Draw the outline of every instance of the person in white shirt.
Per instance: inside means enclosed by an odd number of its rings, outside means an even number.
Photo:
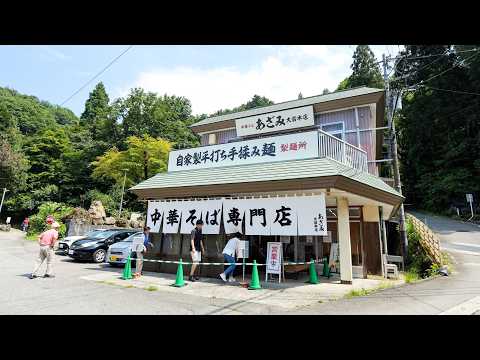
[[[223,250],[224,260],[230,264],[228,268],[218,276],[225,282],[227,282],[227,277],[229,282],[234,282],[235,280],[233,276],[234,271],[236,266],[235,262],[238,255],[238,250],[241,234],[239,233],[231,235],[231,236]]]

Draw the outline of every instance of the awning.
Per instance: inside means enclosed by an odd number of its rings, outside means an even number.
[[[368,173],[356,170],[328,158],[317,158],[313,159],[234,166],[160,173],[149,179],[140,183],[129,189],[143,199],[157,199],[173,197],[194,197],[228,195],[243,193],[317,189],[326,188],[335,188],[356,194],[395,206],[399,205],[403,200],[402,196],[379,178]]]

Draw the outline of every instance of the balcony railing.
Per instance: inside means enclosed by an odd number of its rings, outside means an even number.
[[[366,172],[368,171],[367,162],[367,153],[363,150],[333,136],[319,129],[319,157],[326,157],[344,164],[360,171]]]

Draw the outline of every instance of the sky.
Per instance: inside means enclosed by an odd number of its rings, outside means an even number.
[[[184,96],[191,101],[193,114],[210,114],[220,109],[232,108],[247,102],[255,94],[267,97],[276,103],[296,99],[300,91],[304,97],[321,94],[324,88],[334,91],[338,84],[351,73],[350,65],[356,45],[300,45],[278,46],[264,45],[196,46],[139,45],[131,48],[100,76],[63,105],[79,116],[83,112],[86,99],[97,83],[102,81],[111,100],[128,95],[130,88],[139,87],[161,94]],[[87,46],[74,45],[68,46],[39,45],[31,46],[5,46],[0,46],[0,86],[12,88],[18,91],[58,105],[63,102],[99,72],[128,47],[103,45]],[[370,45],[377,59],[381,60],[382,54],[396,55],[401,48],[397,45]]]

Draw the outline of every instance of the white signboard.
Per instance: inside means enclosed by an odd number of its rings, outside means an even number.
[[[280,242],[267,242],[267,251],[266,274],[266,281],[268,281],[268,274],[279,274],[279,283],[283,274],[282,267],[283,258],[282,243]]]
[[[249,242],[240,240],[239,242],[237,254],[237,258],[248,258],[249,256]]]
[[[319,194],[321,195],[316,195],[292,198],[294,202],[293,205],[297,210],[298,226],[298,235],[303,236],[312,235],[323,236],[327,236],[327,222],[326,213],[325,194]]]
[[[473,194],[466,194],[466,196],[467,202],[468,202],[472,203],[473,201]]]
[[[236,128],[237,136],[259,135],[267,133],[304,127],[314,125],[314,119],[313,106],[308,106],[264,114],[238,119],[236,121]]]
[[[168,172],[187,170],[260,163],[312,158],[318,157],[318,132],[312,131],[273,137],[263,138],[225,144],[213,145],[173,151],[169,155]]]

